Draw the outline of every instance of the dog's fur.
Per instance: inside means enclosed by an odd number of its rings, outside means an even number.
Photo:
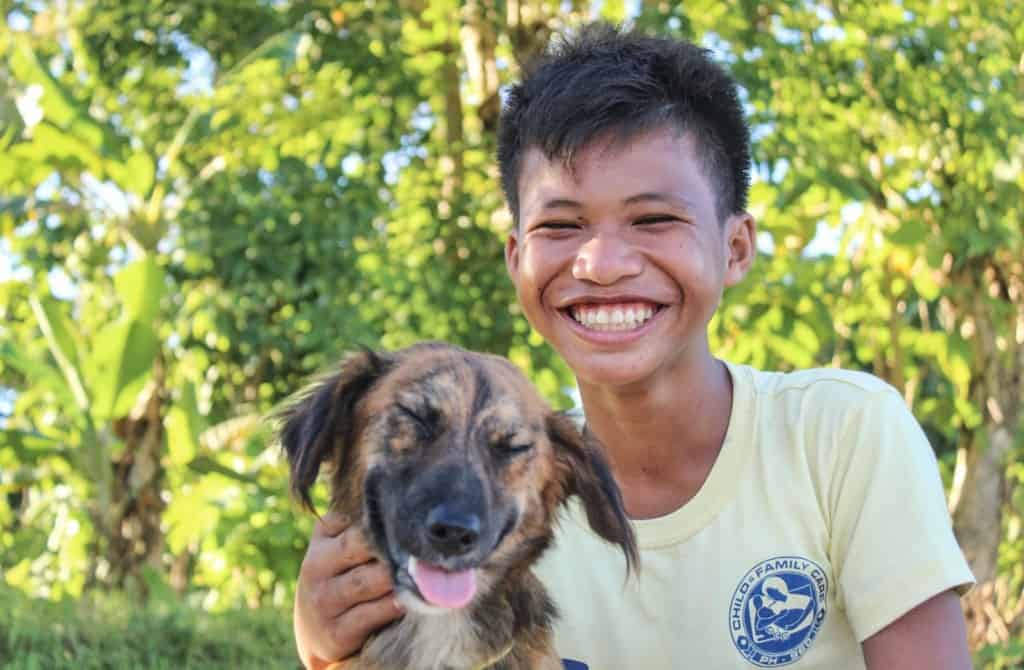
[[[522,374],[508,360],[436,343],[425,343],[392,353],[365,351],[348,356],[336,373],[318,382],[282,412],[281,441],[290,461],[293,492],[311,509],[310,490],[323,463],[330,466],[331,508],[356,521],[383,562],[391,567],[396,595],[408,611],[404,617],[369,640],[360,655],[342,666],[352,670],[467,670],[487,666],[503,670],[561,670],[550,636],[556,609],[530,567],[551,543],[557,512],[570,496],[578,495],[594,532],[623,548],[629,569],[637,562],[635,539],[608,464],[599,447],[580,432],[570,418],[552,411]],[[459,609],[439,608],[424,601],[407,569],[410,554],[451,571],[476,567],[478,589],[469,604]],[[478,523],[479,535],[455,552],[439,552],[426,517],[437,508],[472,516]]]

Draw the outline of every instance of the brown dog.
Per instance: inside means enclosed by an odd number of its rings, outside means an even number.
[[[552,645],[551,626],[557,612],[531,567],[552,540],[558,509],[573,495],[579,496],[591,526],[601,537],[622,547],[630,568],[636,563],[635,539],[618,490],[601,450],[585,439],[569,418],[553,412],[523,375],[508,360],[435,343],[425,343],[392,353],[360,352],[344,360],[338,372],[315,385],[282,413],[281,441],[290,461],[293,492],[312,508],[309,492],[322,464],[330,464],[331,507],[357,522],[383,562],[391,568],[396,595],[408,613],[367,642],[359,657],[341,665],[350,670],[556,670],[562,667]]]

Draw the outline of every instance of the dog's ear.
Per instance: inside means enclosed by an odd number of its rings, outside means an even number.
[[[355,430],[357,404],[378,379],[392,367],[394,361],[390,356],[366,350],[348,356],[341,364],[338,371],[323,377],[301,392],[277,414],[280,425],[280,442],[289,460],[292,492],[308,509],[313,510],[310,491],[324,462],[334,459],[338,468],[345,468],[346,456],[356,437]]]
[[[555,450],[560,469],[565,477],[567,495],[579,495],[591,529],[604,539],[620,546],[626,558],[628,571],[636,568],[639,559],[634,530],[626,514],[622,496],[602,447],[596,439],[581,432],[572,419],[564,414],[554,413],[547,418],[547,430]]]

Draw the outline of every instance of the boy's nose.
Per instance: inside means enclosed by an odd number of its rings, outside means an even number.
[[[641,273],[643,266],[642,256],[625,240],[613,233],[597,233],[581,245],[573,264],[573,278],[601,285],[611,285],[623,279],[635,276]]]

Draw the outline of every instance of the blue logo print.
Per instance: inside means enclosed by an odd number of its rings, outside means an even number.
[[[826,613],[828,582],[826,573],[817,563],[801,557],[786,556],[773,558],[757,564],[743,577],[733,595],[729,608],[729,624],[734,644],[742,656],[750,662],[761,667],[776,667],[794,662],[806,652],[818,633]]]
[[[588,666],[582,662],[569,659],[563,659],[563,666],[564,670],[588,670]]]

